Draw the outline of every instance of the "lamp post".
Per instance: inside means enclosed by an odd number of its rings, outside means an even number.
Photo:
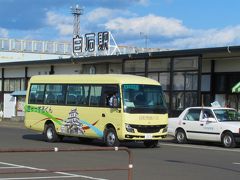
[[[147,50],[148,46],[148,38],[149,40],[148,34],[143,33],[145,32],[140,32],[140,36],[144,38],[145,42],[145,47]]]

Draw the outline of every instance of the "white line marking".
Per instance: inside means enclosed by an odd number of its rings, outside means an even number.
[[[77,175],[75,176],[50,176],[46,177],[48,176],[44,177],[28,177],[12,178],[0,178],[0,180],[25,180],[29,179],[27,180],[40,179],[55,179],[59,178],[57,179],[62,178],[64,179],[69,178],[80,178],[78,177],[94,180],[107,180],[109,179],[96,178],[87,176]]]
[[[236,162],[235,162],[232,164],[239,165],[240,165],[240,163]]]
[[[0,167],[0,169],[14,169],[21,168],[23,167]]]
[[[222,148],[212,147],[208,147],[197,145],[190,145],[178,144],[162,143],[161,144],[161,145],[166,146],[181,147],[185,148],[200,149],[210,150],[223,151],[228,152],[226,151],[231,152],[240,152],[240,149],[230,149]]]
[[[27,177],[11,178],[0,178],[0,180],[14,180],[31,179],[45,179],[62,178],[75,178],[80,177],[93,180],[107,180],[109,179],[97,178],[89,176],[80,175],[76,174],[72,174],[63,172],[52,172],[58,174],[62,174],[66,176],[50,176],[44,177],[46,176],[40,177]],[[15,164],[8,163],[4,162],[0,162],[0,164],[12,166],[13,167],[8,167],[11,168],[23,168],[42,171],[47,171],[47,169],[33,168],[35,167],[26,166]]]

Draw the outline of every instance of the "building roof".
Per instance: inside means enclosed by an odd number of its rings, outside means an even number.
[[[0,63],[2,67],[5,66],[27,65],[50,64],[69,64],[88,63],[117,62],[126,59],[136,59],[157,58],[171,57],[196,56],[201,56],[204,58],[209,58],[217,56],[221,57],[231,57],[240,56],[240,46],[225,46],[225,47],[203,48],[196,49],[174,50],[168,50],[152,52],[142,53],[122,54],[118,55],[102,56],[78,57],[63,58],[47,60],[36,60],[32,61],[16,62],[10,62]]]

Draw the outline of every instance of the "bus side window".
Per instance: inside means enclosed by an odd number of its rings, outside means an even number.
[[[62,95],[58,95],[57,98],[57,104],[64,104],[64,96]]]
[[[40,104],[43,103],[44,95],[44,93],[42,92],[37,92],[36,95],[36,101],[37,105],[39,102]]]
[[[91,85],[90,96],[90,106],[98,106],[100,105],[100,101],[102,92],[102,86],[100,85],[93,85],[92,87]]]
[[[37,95],[35,93],[31,93],[29,99],[29,103],[31,104],[35,104],[36,103],[36,99],[35,95]]]
[[[67,104],[69,105],[73,105],[77,104],[77,100],[75,96],[76,95],[68,95],[67,98]]]
[[[47,95],[46,93],[45,103],[48,104],[56,104],[56,100],[54,95],[52,93],[48,93]]]

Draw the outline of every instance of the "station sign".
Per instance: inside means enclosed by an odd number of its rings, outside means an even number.
[[[82,36],[80,36],[78,35],[73,38],[73,54],[82,55],[80,54],[89,53],[94,53],[102,51],[106,51],[106,53],[109,49],[110,43],[110,32],[106,31],[104,32],[92,33],[88,33]]]

